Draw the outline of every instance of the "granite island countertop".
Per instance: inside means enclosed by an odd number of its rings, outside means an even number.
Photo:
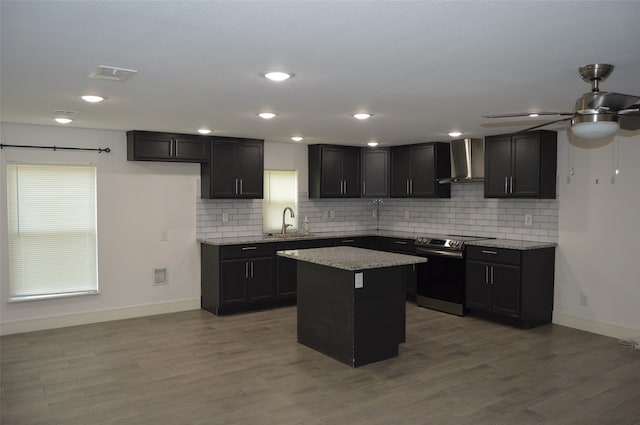
[[[539,242],[519,240],[493,239],[484,239],[486,240],[470,241],[466,242],[466,246],[475,246],[491,248],[498,248],[518,250],[529,250],[556,247],[557,244],[550,242]]]
[[[397,266],[414,264],[427,262],[426,258],[422,257],[378,251],[374,250],[344,246],[333,247],[278,251],[278,255],[284,257],[350,271],[354,271]]]

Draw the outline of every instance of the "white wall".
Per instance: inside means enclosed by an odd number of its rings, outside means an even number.
[[[619,135],[609,144],[596,143],[594,147],[586,147],[586,143],[573,140],[569,144],[566,133],[559,134],[558,147],[559,199],[560,206],[559,227],[559,244],[556,257],[556,272],[554,322],[598,333],[621,338],[640,335],[640,226],[638,222],[640,215],[640,135],[627,132],[627,136]],[[617,161],[621,172],[612,182]],[[581,294],[586,295],[586,306],[580,304]],[[574,176],[569,175],[570,168],[574,168]]]
[[[1,123],[2,144],[52,145],[76,147],[111,147],[112,153],[58,151],[8,148],[0,151],[0,223],[0,247],[0,322],[2,334],[136,316],[200,308],[200,282],[199,247],[196,241],[196,188],[199,178],[199,164],[131,162],[126,161],[126,137],[124,131],[108,131]],[[98,188],[99,276],[100,294],[59,299],[8,303],[8,282],[6,234],[6,161],[34,161],[51,162],[96,163]],[[169,284],[165,286],[152,286],[153,268],[167,267]],[[168,241],[160,241],[163,230],[167,232]]]

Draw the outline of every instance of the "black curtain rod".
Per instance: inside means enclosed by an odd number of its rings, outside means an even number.
[[[68,150],[91,151],[96,151],[99,153],[105,152],[107,153],[111,152],[111,148],[85,148],[69,147],[47,146],[25,145],[1,144],[0,145],[0,149],[7,147],[24,148],[47,149],[52,149],[53,151],[60,150]]]

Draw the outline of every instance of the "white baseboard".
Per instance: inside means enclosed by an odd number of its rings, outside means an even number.
[[[553,323],[556,324],[597,334],[619,339],[627,339],[636,337],[640,337],[640,329],[607,322],[597,321],[561,312],[554,310],[553,315]]]
[[[5,335],[57,328],[124,319],[176,312],[194,310],[200,309],[200,298],[195,299],[188,299],[164,303],[150,304],[97,311],[65,315],[34,319],[20,320],[9,322],[0,323],[0,335]]]

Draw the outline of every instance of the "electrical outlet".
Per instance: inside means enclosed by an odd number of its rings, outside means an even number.
[[[582,293],[580,295],[580,305],[585,307],[588,306],[588,298],[586,294]]]
[[[410,212],[409,210],[405,210],[404,217],[405,219],[409,219],[410,217]]]
[[[532,226],[532,216],[531,214],[527,214],[526,213],[524,222],[525,226]]]
[[[160,233],[160,240],[163,241],[168,241],[168,231],[166,230],[162,230]]]
[[[324,219],[328,219],[328,211],[323,211],[323,215],[322,218]]]
[[[222,215],[222,222],[228,222],[229,220],[229,214],[225,212],[223,212]]]
[[[332,210],[330,212],[330,218],[335,218],[335,212],[336,211]]]

